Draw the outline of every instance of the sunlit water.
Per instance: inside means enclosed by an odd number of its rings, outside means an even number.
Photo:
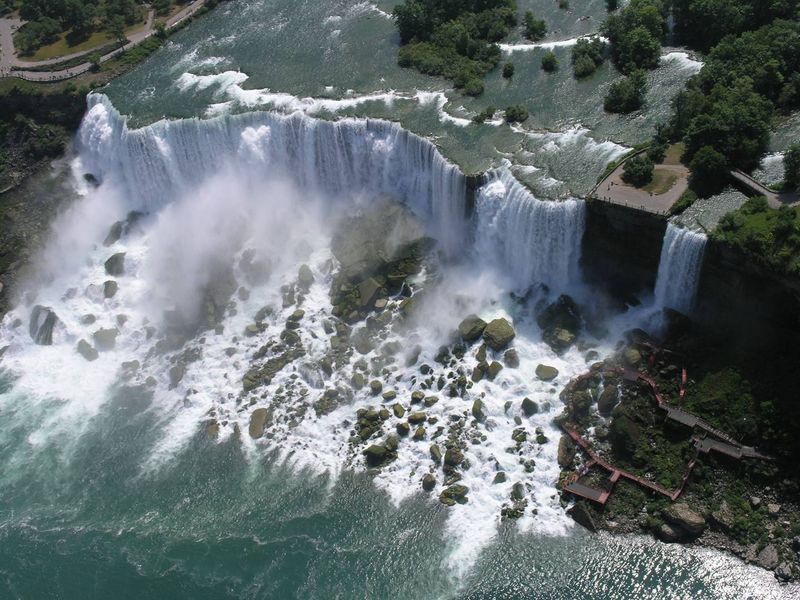
[[[714,551],[657,543],[649,538],[588,535],[566,516],[556,491],[559,389],[587,367],[586,356],[575,348],[559,357],[543,343],[533,312],[535,302],[568,291],[592,311],[594,294],[583,286],[577,266],[584,223],[584,203],[569,193],[587,189],[604,165],[642,137],[667,111],[664,101],[698,65],[682,53],[668,53],[653,78],[651,110],[629,118],[607,118],[598,106],[613,71],[604,66],[591,82],[575,82],[566,68],[552,78],[537,71],[540,48],[513,51],[519,77],[508,84],[492,73],[485,98],[470,101],[448,91],[446,84],[395,67],[393,29],[384,11],[368,3],[243,1],[227,4],[181,34],[141,67],[93,98],[77,141],[74,203],[57,221],[24,296],[2,324],[3,374],[0,402],[0,597],[16,598],[789,598],[797,590],[779,586],[772,575]],[[382,341],[400,343],[401,352],[379,377],[406,405],[420,366],[433,358],[466,313],[512,320],[521,364],[473,386],[465,400],[442,393],[427,413],[445,423],[451,414],[468,413],[474,398],[482,396],[487,421],[474,425],[482,443],[467,446],[469,502],[447,509],[435,499],[444,482],[424,443],[402,440],[396,461],[378,473],[367,472],[360,452],[348,444],[354,411],[380,402],[349,384],[358,356],[326,376],[318,365],[330,348],[330,241],[339,219],[387,197],[408,206],[438,241],[438,272],[430,274],[418,316]],[[305,262],[316,278],[302,301],[305,314],[299,334],[307,354],[254,393],[242,394],[242,378],[260,347],[279,332],[296,306],[282,306],[281,286],[293,283]],[[203,315],[202,295],[228,277],[248,290],[225,307],[220,329],[197,334],[176,349],[160,346],[176,315]],[[554,41],[594,32],[605,3],[594,0],[560,12],[549,2],[524,2],[552,20]],[[487,103],[529,102],[533,119],[522,128],[464,122]],[[51,307],[59,317],[52,346],[33,345],[27,323],[36,304]],[[77,342],[109,327],[118,330],[115,346],[90,363],[75,351]],[[523,482],[529,505],[519,522],[500,521],[514,482]],[[125,271],[113,298],[103,297],[106,258],[125,251]],[[532,434],[521,450],[537,464],[531,473],[508,451],[516,416]],[[110,225],[133,210],[148,212],[136,228],[109,246],[102,244]],[[329,414],[295,410],[318,399],[329,386],[342,390],[347,400]],[[257,442],[247,435],[250,413],[260,405],[274,408],[274,423]],[[454,163],[469,171],[496,166],[468,207],[465,180]],[[618,319],[606,339],[586,338],[602,356],[611,352],[621,330],[635,324],[635,315]],[[242,258],[249,252],[270,265],[267,279],[250,280]],[[263,306],[273,307],[264,331],[248,338],[242,334]],[[329,120],[347,115],[389,118],[435,142],[445,158],[429,142],[385,121]],[[539,362],[559,368],[557,380],[546,384],[532,375]],[[170,368],[187,352],[193,356],[179,382],[170,381]],[[519,402],[527,395],[543,407],[534,417],[523,416]],[[434,471],[438,484],[433,496],[420,491],[420,477]],[[555,47],[564,67],[568,62],[569,42]],[[291,404],[274,402],[290,388],[298,392]],[[103,182],[96,190],[81,179],[87,171]],[[509,293],[530,290],[534,298],[519,303]],[[217,438],[205,432],[211,416],[220,424]],[[497,469],[507,472],[506,483],[491,484]],[[531,440],[537,427],[548,437],[542,445]],[[468,372],[476,363],[473,347],[464,362]],[[533,194],[511,175],[531,181]],[[116,109],[132,116],[130,130]],[[162,116],[183,120],[151,124]]]

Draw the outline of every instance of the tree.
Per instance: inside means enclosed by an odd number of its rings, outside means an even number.
[[[652,181],[654,166],[653,162],[645,155],[637,155],[627,160],[624,164],[622,178],[624,182],[637,187],[643,187]]]
[[[617,67],[625,74],[640,68],[652,69],[658,66],[660,55],[660,45],[666,31],[666,20],[664,8],[660,0],[633,0],[618,14],[610,15],[604,26],[605,33],[611,43],[612,58]]]
[[[547,32],[547,26],[545,21],[540,19],[536,19],[532,11],[527,11],[524,16],[525,37],[533,41],[537,41],[543,38]]]
[[[723,188],[729,177],[730,167],[724,155],[710,146],[702,146],[695,154],[689,166],[691,171],[690,186],[700,197],[707,197],[719,193]]]
[[[541,65],[543,70],[549,73],[556,71],[558,69],[559,63],[557,58],[554,52],[549,51],[541,58]]]
[[[627,114],[641,108],[644,102],[644,97],[646,89],[646,76],[643,70],[638,70],[633,72],[630,76],[617,81],[612,84],[604,100],[604,108],[607,112]]]
[[[572,50],[571,58],[574,68],[574,74],[576,78],[580,79],[593,74],[597,67],[602,64],[605,58],[605,43],[598,37],[578,39]]]
[[[616,10],[618,7],[618,0],[606,0],[606,7],[608,12],[612,12]]]
[[[505,111],[505,119],[508,123],[523,122],[528,119],[529,114],[527,108],[523,105],[513,105],[507,107]]]
[[[507,61],[503,67],[502,76],[507,79],[513,77],[515,69],[513,63]]]
[[[784,180],[787,187],[791,189],[797,189],[800,184],[800,143],[796,143],[791,145],[789,149],[784,154],[783,160],[785,173]]]
[[[109,20],[107,23],[107,30],[115,39],[119,41],[123,41],[126,39],[125,30],[125,22],[123,16],[117,15]]]

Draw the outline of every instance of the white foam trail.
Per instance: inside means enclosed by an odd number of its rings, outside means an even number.
[[[676,226],[669,222],[664,238],[655,290],[656,306],[672,308],[688,315],[692,310],[701,275],[705,245],[707,238],[704,234]]]
[[[662,63],[669,62],[675,62],[679,64],[681,68],[695,72],[699,72],[704,63],[701,61],[694,59],[689,53],[682,51],[672,51],[661,56],[660,60]]]
[[[608,42],[607,38],[591,35],[581,36],[564,40],[550,41],[530,43],[510,43],[498,44],[502,52],[508,54],[512,54],[516,52],[523,52],[532,51],[538,49],[542,49],[551,50],[557,48],[571,47],[576,45],[579,39],[592,39],[597,37],[604,42]]]
[[[614,160],[629,151],[628,147],[609,140],[599,141],[591,137],[589,129],[578,124],[562,131],[530,132],[516,125],[512,126],[514,130],[525,135],[539,144],[542,151],[552,154],[562,154],[566,152],[586,154],[600,158],[607,163]]]
[[[496,259],[513,278],[517,288],[524,289],[535,283],[543,283],[558,290],[564,290],[580,280],[578,263],[585,221],[585,205],[581,200],[547,201],[540,200],[514,178],[508,169],[501,169],[488,174],[489,182],[479,190],[476,202],[477,230],[477,246],[482,253]]]

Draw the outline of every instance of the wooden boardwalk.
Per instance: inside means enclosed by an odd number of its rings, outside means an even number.
[[[650,376],[633,369],[613,369],[604,371],[600,368],[590,370],[568,384],[567,389],[593,376],[605,374],[620,376],[629,381],[643,381],[651,390],[660,408],[666,412],[666,418],[701,432],[702,436],[694,435],[692,439],[696,454],[688,463],[686,471],[678,488],[671,490],[645,478],[615,467],[597,454],[583,437],[564,421],[560,423],[562,428],[590,459],[563,488],[567,492],[604,505],[608,500],[615,484],[621,478],[628,479],[647,489],[669,498],[674,501],[680,496],[695,466],[699,453],[706,454],[713,451],[735,459],[750,458],[762,460],[772,460],[772,458],[759,452],[755,448],[744,446],[725,433],[715,428],[696,415],[666,402],[658,389],[655,381]],[[609,472],[608,489],[598,489],[580,482],[581,478],[595,465]],[[687,378],[686,368],[681,371],[681,380],[679,396],[681,403],[684,397]]]

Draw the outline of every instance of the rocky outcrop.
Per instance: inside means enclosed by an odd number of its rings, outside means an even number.
[[[90,344],[86,340],[82,339],[77,343],[76,351],[88,361],[92,361],[96,360],[99,356],[98,351]]]
[[[482,336],[487,325],[485,321],[476,315],[473,314],[466,317],[458,326],[459,333],[463,340],[467,342],[472,342],[477,340]]]
[[[557,377],[559,373],[558,369],[554,367],[542,364],[539,364],[536,368],[535,373],[538,378],[543,381],[551,381]]]
[[[266,426],[271,422],[272,418],[271,412],[268,408],[260,407],[253,411],[250,418],[248,431],[251,438],[256,439],[262,437]]]
[[[120,276],[124,274],[125,268],[125,252],[121,252],[113,255],[107,259],[104,265],[106,273],[111,276]]]
[[[53,333],[55,328],[59,321],[58,317],[52,309],[37,304],[32,310],[29,325],[29,333],[34,342],[39,345],[52,345],[53,341]]]
[[[499,351],[505,348],[515,337],[515,331],[509,322],[503,318],[499,318],[493,320],[487,324],[483,332],[483,337],[487,345],[495,351]]]
[[[542,331],[543,339],[556,353],[560,354],[566,351],[576,342],[582,326],[582,321],[579,308],[572,298],[566,295],[562,295],[555,301],[542,310],[537,317],[537,322]]]
[[[706,527],[706,521],[704,517],[690,508],[685,502],[676,502],[661,512],[664,519],[674,527],[679,529],[684,535],[680,537],[694,538],[702,534]]]

